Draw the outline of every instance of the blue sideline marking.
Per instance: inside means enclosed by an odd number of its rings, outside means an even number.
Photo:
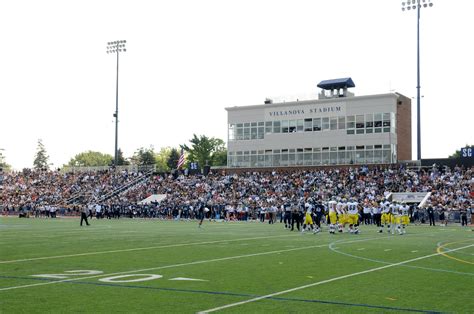
[[[154,290],[165,291],[206,294],[245,297],[260,297],[260,295],[249,294],[228,292],[213,291],[173,288],[155,287],[115,284],[111,283],[91,282],[69,281],[68,280],[59,282],[66,283],[101,286],[110,287],[115,287],[139,289]],[[336,301],[330,301],[311,299],[288,298],[280,297],[271,297],[263,299],[265,300],[287,301],[296,302],[316,303],[334,305],[371,308],[388,310],[423,313],[438,314],[444,314],[444,312],[435,311],[393,307],[376,305],[340,302]],[[26,277],[6,276],[0,275],[0,278],[9,279],[35,280],[46,281],[57,281],[49,278],[34,278]]]

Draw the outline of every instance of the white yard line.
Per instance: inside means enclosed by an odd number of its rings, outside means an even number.
[[[320,245],[316,245],[282,250],[264,252],[220,258],[190,262],[149,268],[114,273],[104,274],[71,279],[67,279],[54,281],[44,282],[26,285],[10,287],[0,288],[0,291],[4,291],[23,288],[48,285],[66,282],[70,282],[80,280],[103,277],[107,276],[107,277],[120,275],[137,273],[170,268],[193,265],[230,260],[251,257],[260,256],[300,250],[304,250],[314,248],[326,247],[328,244],[324,244]]]
[[[237,306],[273,297],[279,295],[288,293],[328,283],[352,277],[385,269],[401,265],[420,260],[440,255],[443,253],[434,253],[427,255],[423,256],[384,266],[373,268],[367,270],[354,273],[332,278],[325,280],[302,286],[282,291],[277,292],[263,296],[258,297],[243,301],[229,304],[222,306],[198,312],[198,314],[201,314],[213,312],[228,308]],[[460,250],[474,246],[474,244],[469,245],[465,246],[455,249],[448,250],[451,252]]]
[[[126,249],[103,251],[90,252],[74,254],[67,255],[49,256],[29,258],[13,260],[0,261],[0,264],[5,264],[23,262],[54,259],[74,257],[105,254],[127,252],[128,252],[157,249],[188,246],[211,244],[230,242],[265,239],[292,236],[290,235],[280,235],[278,236],[271,236],[261,237],[245,238],[226,240],[221,240],[201,242],[185,243],[173,244],[167,245],[146,247]]]

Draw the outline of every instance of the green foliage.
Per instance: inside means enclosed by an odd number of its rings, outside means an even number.
[[[156,163],[156,170],[160,172],[168,172],[170,169],[167,163],[172,149],[168,147],[163,147],[165,148],[161,148],[160,152],[157,153],[155,157]]]
[[[99,152],[90,151],[86,151],[78,154],[73,158],[69,161],[68,166],[79,167],[86,167],[105,166],[109,166],[113,164],[113,156]]]
[[[195,134],[193,134],[193,138],[190,140],[191,146],[183,145],[184,150],[188,153],[187,160],[193,162],[198,162],[201,168],[207,164],[211,166],[216,165],[217,158],[219,153],[225,151],[225,144],[223,140],[215,138],[210,138],[204,135],[199,136],[199,137]]]
[[[225,149],[216,152],[213,157],[214,159],[213,166],[227,166],[227,150]]]
[[[1,149],[0,150],[0,168],[3,170],[7,170],[11,168],[12,167],[8,164],[7,163]]]
[[[176,148],[172,148],[169,155],[167,162],[167,165],[169,169],[175,169],[177,168],[177,164],[180,156],[180,154]]]
[[[447,158],[457,159],[455,158],[460,158],[461,156],[461,150],[459,149],[460,150],[456,150],[455,153],[454,153]],[[463,147],[472,147],[472,145],[469,145],[467,144]]]
[[[42,143],[42,139],[38,139],[37,151],[35,155],[35,160],[34,158],[33,165],[34,169],[38,170],[49,169],[49,157],[47,154],[44,144]]]
[[[117,165],[119,166],[130,165],[130,162],[124,158],[123,153],[121,149],[118,149],[118,156]]]
[[[156,163],[155,157],[155,153],[153,147],[147,148],[140,147],[134,154],[130,159],[132,164],[138,165],[141,166],[148,165],[152,165]]]

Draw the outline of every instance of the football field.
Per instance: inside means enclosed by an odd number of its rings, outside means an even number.
[[[306,313],[317,312],[338,313],[395,313],[399,312],[446,313],[474,313],[474,231],[455,225],[446,227],[408,226],[406,235],[379,234],[374,226],[361,226],[361,234],[328,234],[326,225],[320,234],[289,232],[279,223],[272,225],[253,222],[214,222],[204,221],[203,228],[198,228],[197,222],[132,219],[108,220],[92,220],[90,226],[79,227],[79,219],[22,219],[3,216],[0,220],[0,313],[207,313]]]

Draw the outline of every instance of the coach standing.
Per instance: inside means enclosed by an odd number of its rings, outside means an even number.
[[[87,221],[88,210],[86,206],[82,206],[81,209],[81,215],[80,226],[82,226],[83,222],[84,221],[85,221],[87,226],[89,226],[88,219]]]
[[[434,214],[434,210],[431,204],[430,204],[427,209],[427,214],[428,212],[430,226],[435,226]]]

